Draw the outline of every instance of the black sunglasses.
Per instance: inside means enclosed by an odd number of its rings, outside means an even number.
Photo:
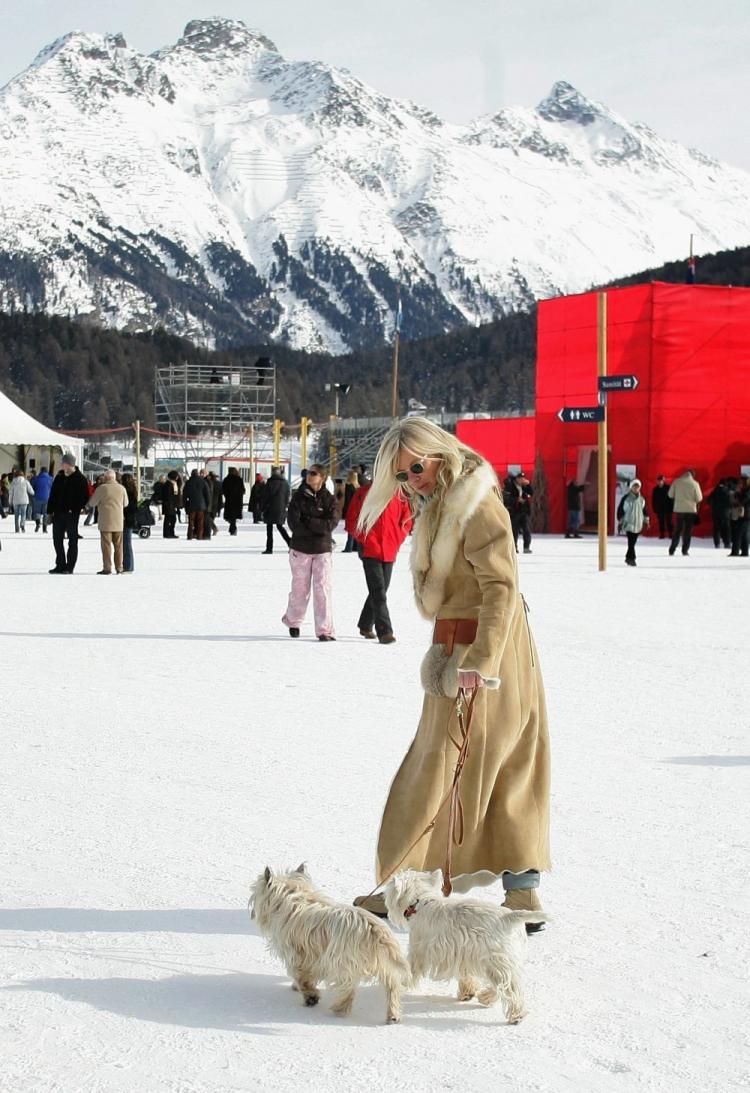
[[[422,474],[425,468],[422,463],[416,462],[410,466],[408,471],[398,471],[395,475],[396,480],[403,483],[408,481],[409,473],[410,472],[415,475]]]

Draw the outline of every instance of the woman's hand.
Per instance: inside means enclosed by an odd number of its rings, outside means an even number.
[[[474,671],[467,671],[460,669],[458,671],[458,685],[460,689],[471,690],[480,688],[485,685],[483,677],[478,673]]]

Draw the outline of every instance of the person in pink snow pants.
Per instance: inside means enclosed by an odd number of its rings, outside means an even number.
[[[312,590],[315,632],[319,642],[335,641],[332,607],[332,532],[337,522],[334,496],[325,486],[326,472],[322,464],[313,464],[308,471],[305,479],[292,496],[289,506],[287,520],[292,536],[289,551],[292,581],[287,608],[282,620],[292,638],[299,638]]]

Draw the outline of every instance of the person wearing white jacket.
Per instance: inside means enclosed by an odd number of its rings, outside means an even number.
[[[628,546],[625,558],[626,565],[636,567],[636,558],[635,547],[639,536],[644,527],[648,528],[650,522],[645,500],[641,492],[642,485],[640,480],[636,478],[630,484],[629,490],[622,498],[618,506],[617,513],[620,529],[627,534]]]
[[[19,470],[15,473],[9,492],[9,503],[13,510],[15,521],[15,532],[25,532],[25,528],[27,509],[34,495],[34,490],[23,471]]]

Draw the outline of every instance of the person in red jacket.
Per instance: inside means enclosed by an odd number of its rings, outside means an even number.
[[[393,497],[371,530],[364,536],[356,527],[363,502],[370,488],[369,484],[359,488],[354,494],[348,507],[345,522],[347,532],[357,540],[359,555],[363,564],[368,593],[358,623],[360,634],[369,640],[377,637],[380,643],[389,644],[395,641],[387,601],[387,592],[390,582],[393,565],[402,544],[411,529],[412,517],[409,502],[399,493]]]

